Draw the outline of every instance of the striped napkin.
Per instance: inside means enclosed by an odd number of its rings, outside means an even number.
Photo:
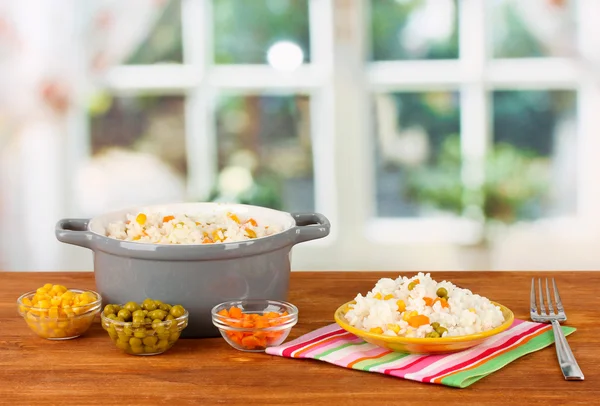
[[[268,354],[291,358],[306,358],[319,360],[340,366],[359,370],[384,374],[406,379],[461,388],[467,387],[484,377],[526,354],[537,351],[550,345],[554,342],[551,325],[520,320],[516,320],[510,328],[486,341],[478,346],[458,353],[438,355],[415,355],[392,352],[364,341],[358,337],[342,329],[336,324],[321,328],[280,346],[266,349]],[[562,326],[565,335],[571,334],[576,328]]]

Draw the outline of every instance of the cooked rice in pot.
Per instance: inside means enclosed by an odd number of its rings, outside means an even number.
[[[206,244],[236,242],[250,240],[271,235],[282,231],[280,226],[259,224],[253,217],[245,218],[239,214],[228,212],[222,212],[193,215],[177,213],[146,213],[142,212],[135,214],[127,214],[127,220],[112,222],[106,228],[106,236],[120,240],[160,244]]]

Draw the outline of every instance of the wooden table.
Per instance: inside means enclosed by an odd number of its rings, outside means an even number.
[[[600,404],[600,332],[599,319],[594,309],[600,301],[600,272],[554,272],[571,325],[579,329],[568,339],[587,380],[581,382],[565,382],[558,367],[554,346],[527,355],[464,390],[403,380],[377,374],[345,369],[314,360],[293,360],[261,354],[237,352],[220,339],[181,340],[165,355],[150,357],[127,356],[116,349],[98,322],[81,338],[64,342],[47,341],[34,335],[16,313],[15,299],[22,293],[48,282],[63,284],[70,287],[94,288],[93,273],[0,273],[0,404],[39,405],[95,405],[160,404],[229,405],[266,404],[289,405],[381,405],[410,403],[419,405],[546,404]],[[357,292],[366,293],[380,277],[396,277],[399,273],[349,272],[293,273],[290,300],[299,307],[300,321],[292,331],[291,339],[332,322],[332,314],[338,305],[354,297]],[[517,318],[527,318],[530,278],[542,275],[531,272],[435,272],[434,279],[447,279],[506,305],[513,310]]]

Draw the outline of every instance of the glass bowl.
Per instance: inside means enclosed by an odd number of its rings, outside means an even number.
[[[172,347],[178,340],[181,332],[188,326],[188,320],[189,314],[186,310],[183,316],[176,319],[150,323],[140,323],[126,322],[112,319],[101,313],[102,326],[108,333],[110,337],[117,347],[128,354],[135,355],[156,355],[164,353]]]
[[[240,300],[224,302],[216,306],[211,310],[212,322],[219,330],[224,339],[234,348],[241,351],[254,352],[262,352],[269,347],[277,346],[283,343],[298,320],[298,309],[290,303],[282,301],[257,299],[255,300]],[[231,308],[237,308],[235,317],[230,314]]]
[[[55,309],[38,307],[24,303],[25,298],[29,303],[37,291],[30,291],[20,296],[17,301],[18,311],[32,331],[33,331],[39,336],[51,340],[66,340],[78,337],[86,332],[92,324],[97,314],[100,312],[102,304],[102,296],[98,293],[90,290],[68,289],[76,294],[80,294],[86,292],[93,294],[97,299],[93,302],[83,305],[70,307],[68,312],[62,309]]]

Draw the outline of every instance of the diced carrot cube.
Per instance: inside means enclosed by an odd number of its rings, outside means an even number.
[[[237,307],[231,307],[229,310],[229,316],[233,318],[236,318],[241,319],[243,315],[241,309]]]
[[[253,349],[257,347],[260,343],[258,339],[254,336],[247,336],[249,337],[244,337],[242,340],[242,344],[245,348],[249,349]]]

